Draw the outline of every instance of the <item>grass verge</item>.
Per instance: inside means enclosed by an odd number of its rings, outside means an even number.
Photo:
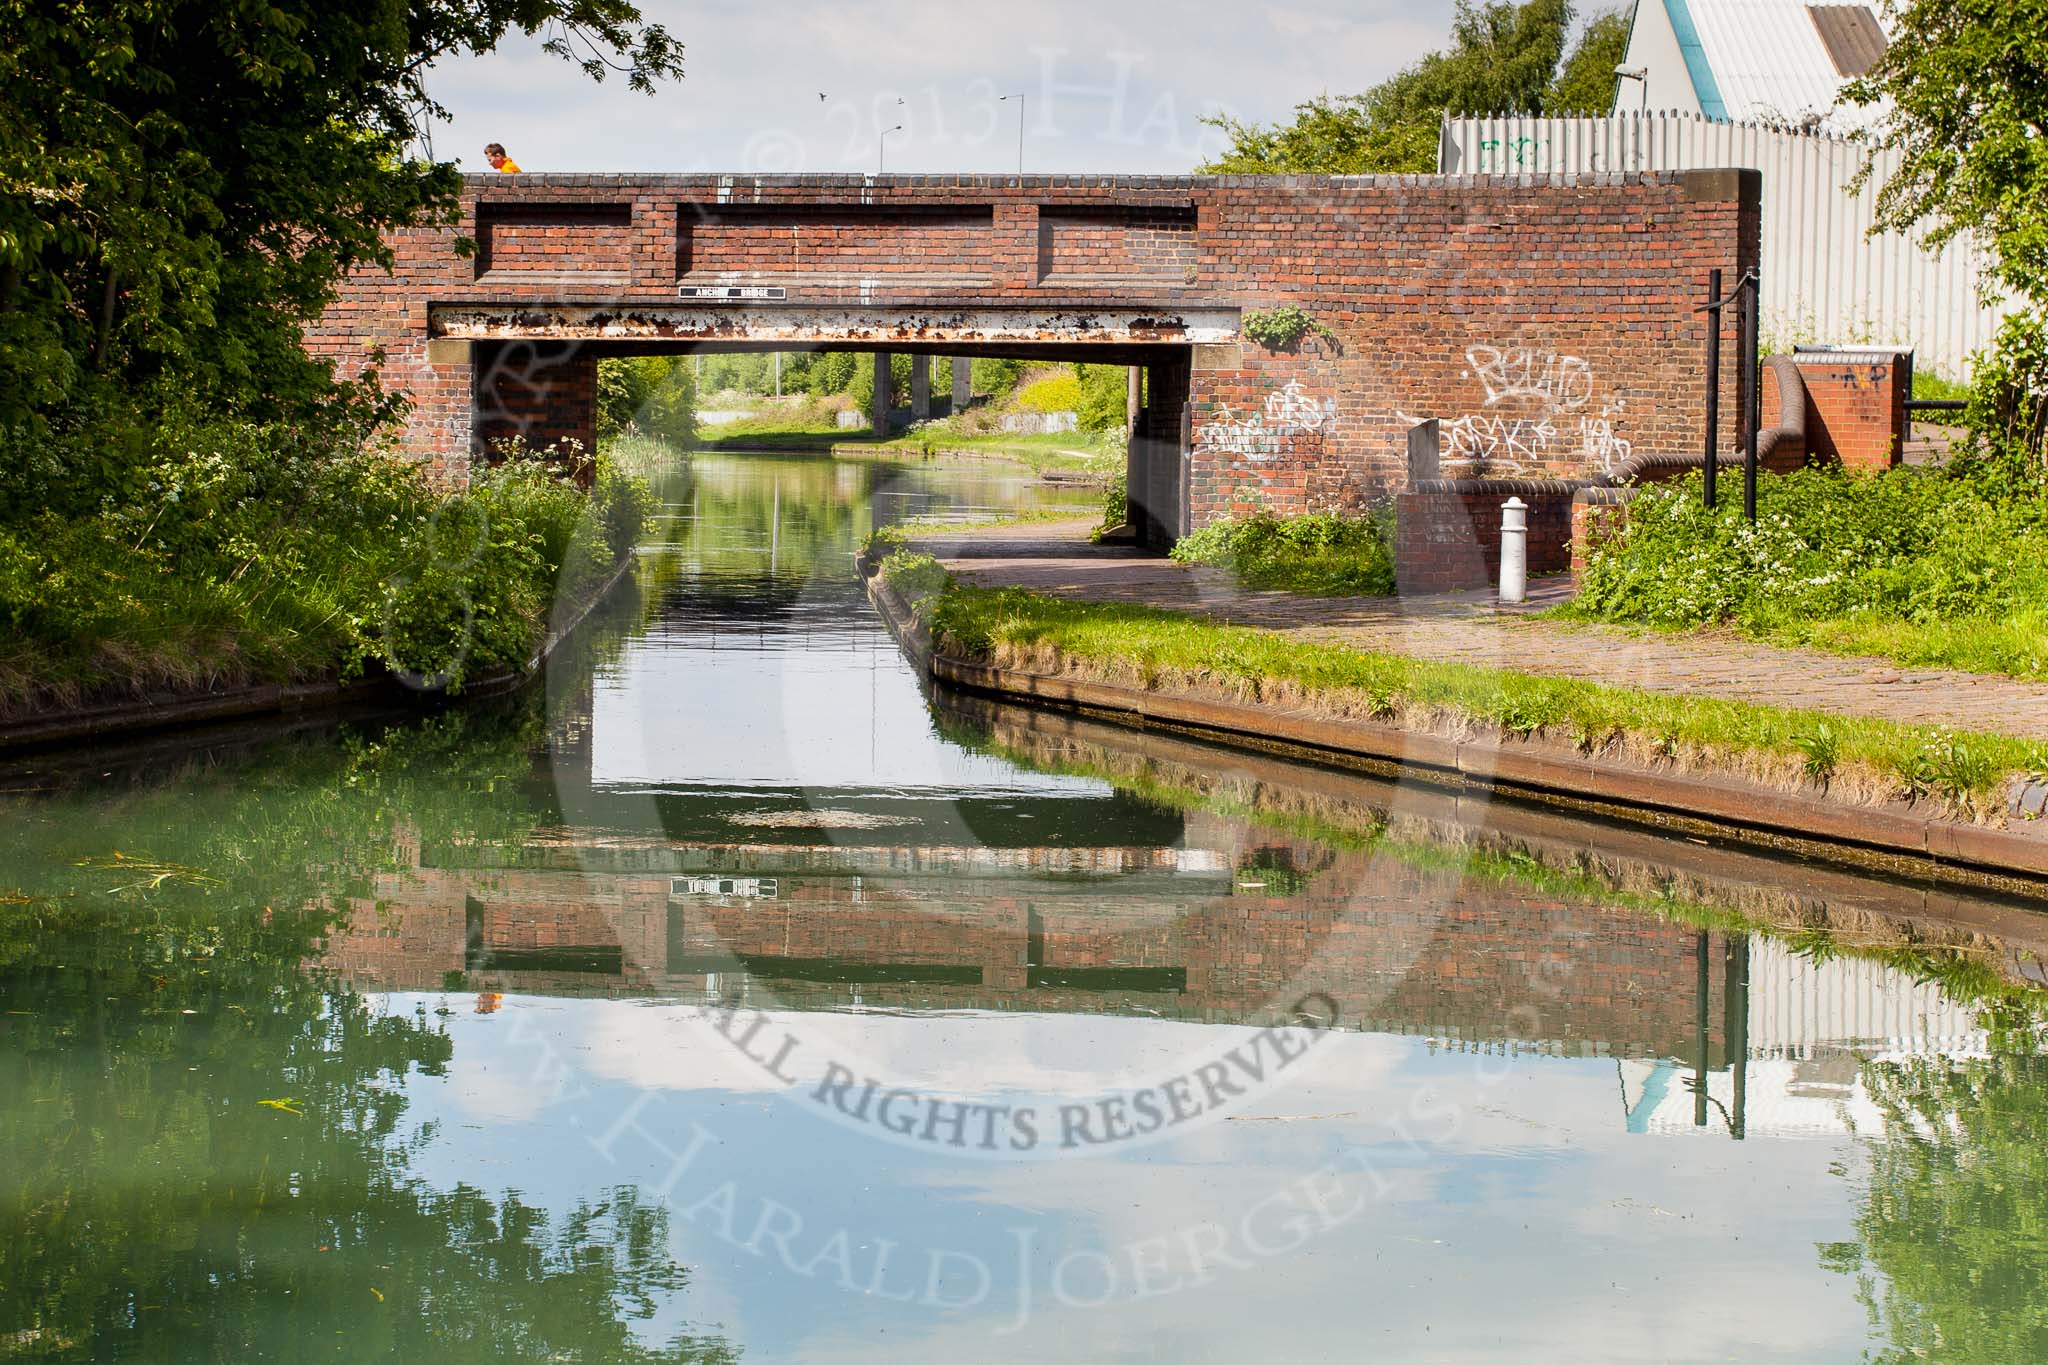
[[[1245,700],[1394,723],[1408,729],[1464,737],[1480,734],[1564,742],[1581,752],[1704,772],[1731,773],[1789,791],[1818,786],[1854,801],[1936,798],[1954,814],[1984,819],[2001,813],[1999,794],[2013,775],[2048,770],[2048,747],[2021,739],[1754,705],[1737,701],[1649,692],[1484,667],[1365,652],[1145,607],[1061,600],[1013,589],[971,589],[952,586],[919,607],[946,652],[993,664],[1045,672],[1075,672],[1150,689],[1219,687]]]

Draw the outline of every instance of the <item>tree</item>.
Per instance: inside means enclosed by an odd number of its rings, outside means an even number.
[[[1822,1247],[1823,1264],[1857,1277],[1860,1296],[1891,1344],[1877,1359],[1985,1362],[2042,1359],[2048,1351],[2048,1211],[2038,1196],[2048,1178],[2048,1157],[2039,1141],[2038,1118],[2048,1100],[2048,1058],[2042,1057],[2030,1023],[2003,1043],[1995,1030],[1993,1056],[1967,1059],[1916,1058],[1864,1065],[1863,1078],[1883,1125],[1864,1139],[1869,1155],[1867,1193],[1856,1221],[1858,1241]]]
[[[1613,111],[1617,79],[1616,68],[1624,61],[1632,18],[1628,9],[1600,14],[1589,21],[1578,42],[1559,69],[1542,101],[1542,113],[1557,117],[1602,117]]]
[[[389,262],[382,234],[395,226],[454,221],[459,177],[454,166],[413,151],[425,121],[443,113],[425,91],[426,70],[444,56],[491,51],[510,30],[542,36],[549,51],[577,63],[595,79],[617,71],[637,90],[681,73],[682,47],[624,0],[242,0],[0,0],[0,426],[42,421],[95,395],[121,397],[153,383],[197,395],[213,409],[269,416],[323,403],[335,393],[328,375],[299,349],[299,325],[330,301],[337,281],[354,266]]]
[[[1561,82],[1559,68],[1574,15],[1570,0],[1497,0],[1483,5],[1458,0],[1451,51],[1432,54],[1363,94],[1337,97],[1322,94],[1297,106],[1293,122],[1269,127],[1244,124],[1226,116],[1207,120],[1231,137],[1231,149],[1200,169],[1208,173],[1416,173],[1435,169],[1439,120],[1444,113],[1548,112],[1548,98]],[[1588,53],[1588,43],[1609,44],[1614,26],[1596,20],[1565,67],[1573,79],[1568,98],[1581,100],[1597,55]]]
[[[1867,152],[1861,183],[1874,179],[1879,153],[1898,152],[1900,164],[1879,186],[1875,229],[1902,231],[1925,225],[1931,248],[1967,232],[1979,235],[1991,249],[1987,283],[2001,284],[2039,303],[2048,297],[2048,0],[1887,0],[1891,42],[1877,62],[1844,92],[1846,100],[1862,106],[1890,105]]]

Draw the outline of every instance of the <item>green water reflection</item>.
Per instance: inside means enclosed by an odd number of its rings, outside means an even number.
[[[934,1356],[1243,1359],[1265,1355],[2020,1360],[2048,1356],[2040,968],[2048,923],[2022,898],[1899,884],[1050,717],[943,697],[931,712],[861,606],[847,557],[891,493],[968,508],[1032,495],[981,470],[934,473],[723,457],[674,476],[641,587],[539,694],[422,719],[15,765],[0,802],[0,1355],[84,1359],[695,1360]],[[821,1122],[805,1092],[723,1079],[699,1009],[747,1009],[820,1045],[867,1046],[909,1083],[1050,1106],[1134,1065],[1175,1067],[1288,1015],[1309,988],[1337,1013],[1323,1072],[1145,1149],[1078,1153],[1023,1168]],[[1391,1191],[1297,1246],[1196,1281],[1168,1239],[1183,1291],[1077,1308],[1052,1293],[1061,1260],[1211,1220],[1278,1243],[1275,1192],[1364,1151]],[[816,760],[782,700],[860,663],[841,721],[876,726],[886,784]],[[659,1151],[598,1162],[590,1133],[644,1102],[673,1147],[696,1125],[720,1137],[703,1168],[747,1193],[721,1224],[712,1182],[686,1195]],[[924,1245],[999,1267],[985,1298],[921,1298]],[[750,1249],[755,1191],[803,1214],[804,1233]],[[753,734],[744,747],[695,733],[707,715]],[[830,1230],[857,1271],[841,1284]]]

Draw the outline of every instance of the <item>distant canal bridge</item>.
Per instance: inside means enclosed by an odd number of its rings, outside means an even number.
[[[1135,524],[1155,544],[1233,510],[1337,507],[1402,486],[1408,428],[1426,417],[1442,421],[1445,475],[1586,478],[1635,455],[1698,449],[1705,322],[1693,310],[1709,268],[1733,278],[1757,262],[1757,176],[1731,170],[1631,175],[1395,177],[819,176],[523,174],[469,177],[458,227],[395,234],[395,270],[359,272],[306,340],[346,374],[379,357],[383,382],[412,399],[402,441],[447,480],[460,483],[497,437],[595,442],[595,360],[608,355],[737,350],[852,350],[917,356],[909,405],[914,420],[965,398],[962,365],[932,384],[926,358],[992,356],[1103,362],[1141,369],[1129,472]],[[878,421],[895,396],[878,385]]]

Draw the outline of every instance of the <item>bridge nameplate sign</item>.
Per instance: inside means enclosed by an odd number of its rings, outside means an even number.
[[[781,286],[701,286],[679,285],[677,290],[679,298],[702,301],[779,301],[787,298],[786,288]]]

